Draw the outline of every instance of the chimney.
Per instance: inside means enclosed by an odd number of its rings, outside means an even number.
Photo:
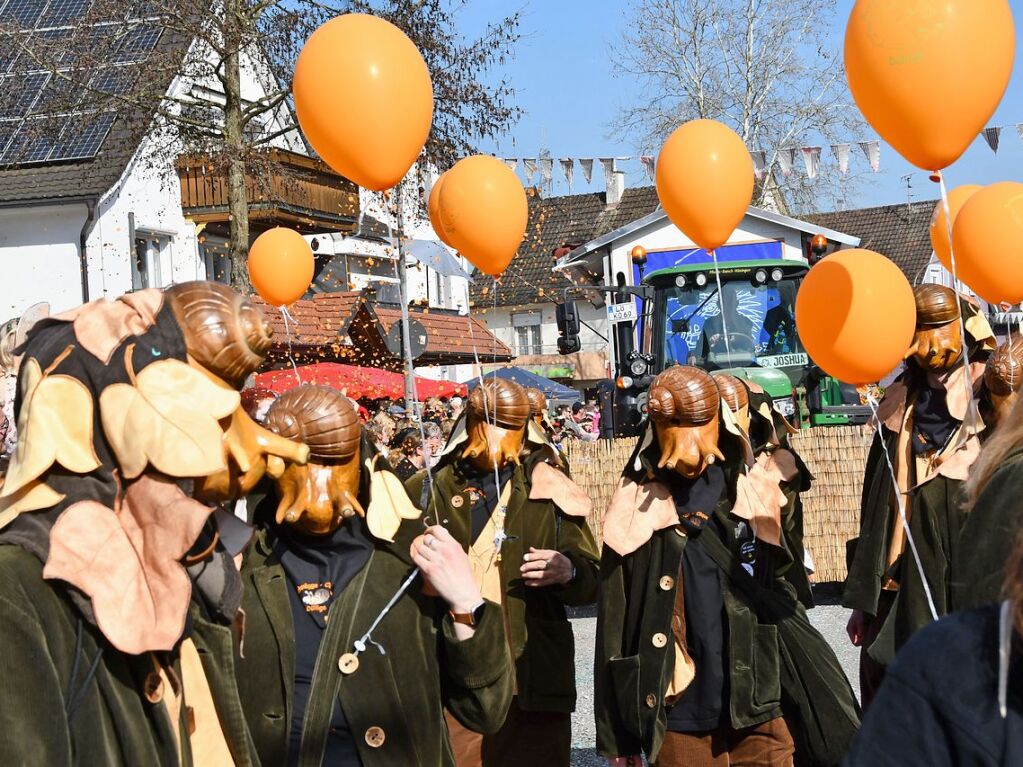
[[[614,206],[620,203],[625,190],[625,173],[616,168],[616,158],[599,158],[604,173],[606,192],[606,204],[609,206]]]

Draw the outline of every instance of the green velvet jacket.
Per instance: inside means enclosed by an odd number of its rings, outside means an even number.
[[[0,656],[0,765],[139,767],[175,767],[193,764],[186,739],[179,762],[179,748],[166,707],[160,702],[150,704],[144,693],[145,678],[155,668],[149,655],[131,656],[115,650],[91,624],[81,619],[59,582],[43,580],[41,562],[32,554],[14,545],[0,545]],[[259,764],[246,727],[234,674],[234,635],[231,628],[207,621],[194,602],[190,612],[191,637],[198,651],[228,745],[237,765],[250,767]],[[183,701],[180,732],[187,732],[187,698]]]
[[[454,765],[443,714],[445,706],[466,726],[481,732],[495,731],[503,723],[511,700],[511,666],[499,607],[487,602],[474,637],[461,642],[456,639],[453,624],[441,600],[423,594],[419,576],[372,633],[374,641],[386,648],[384,655],[371,643],[358,657],[357,669],[342,671],[340,661],[360,639],[414,568],[409,555],[410,544],[423,528],[421,519],[404,522],[392,543],[378,542],[369,560],[330,607],[316,663],[304,725],[299,766],[320,767],[335,698],[339,698],[354,737],[364,767],[438,767]],[[242,569],[246,633],[242,656],[238,660],[238,681],[247,720],[263,766],[286,764],[294,685],[294,626],[284,570],[261,530],[247,552]]]
[[[517,679],[517,703],[523,710],[572,713],[576,702],[574,635],[564,607],[592,604],[596,600],[599,574],[599,553],[592,533],[585,518],[563,514],[550,500],[530,500],[529,477],[538,462],[546,459],[545,451],[539,450],[525,457],[512,473],[512,490],[505,519],[505,528],[508,538],[503,544],[501,570],[511,645],[515,659]],[[469,480],[459,467],[459,461],[449,461],[433,471],[433,487],[425,517],[431,520],[437,518],[437,508],[441,508],[440,517],[453,536],[467,549],[471,543],[470,497],[466,490]],[[558,550],[571,560],[576,569],[576,578],[570,583],[560,587],[526,588],[520,573],[523,557],[531,548]],[[406,486],[413,501],[420,503],[427,472],[420,472],[409,480]],[[464,499],[460,508],[453,507],[450,500],[459,495]]]
[[[1001,602],[1007,564],[1023,529],[1023,516],[1020,512],[1020,501],[1023,497],[1023,446],[1011,452],[992,475],[972,508],[966,515],[953,562],[952,589],[952,610],[965,610]]]

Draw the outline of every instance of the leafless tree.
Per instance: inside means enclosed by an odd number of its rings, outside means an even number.
[[[835,0],[635,0],[631,19],[614,52],[618,74],[637,79],[641,87],[637,100],[618,117],[614,128],[630,133],[645,151],[655,151],[676,126],[695,118],[717,119],[735,129],[751,151],[765,151],[768,182],[758,186],[758,195],[768,194],[777,186],[789,208],[813,211],[842,199],[863,176],[841,174],[829,163],[821,163],[820,176],[813,181],[800,171],[784,177],[779,167],[778,150],[810,144],[847,141],[860,136],[865,125],[847,90],[840,50],[830,48],[821,31],[831,27],[835,18]]]
[[[42,95],[26,113],[16,88],[4,88],[8,81],[0,78],[0,117],[18,114],[19,147],[8,147],[3,163],[23,162],[43,144],[66,140],[69,122],[116,112],[119,117],[109,140],[135,141],[147,130],[152,136],[150,161],[164,163],[180,154],[198,154],[208,159],[210,169],[226,178],[230,228],[231,284],[248,288],[245,259],[249,244],[249,186],[286,175],[286,169],[265,149],[284,140],[299,141],[290,104],[291,74],[304,41],[320,24],[339,14],[355,11],[382,15],[405,31],[424,55],[434,80],[435,120],[421,163],[445,168],[484,141],[505,133],[519,117],[512,87],[496,73],[512,54],[519,36],[519,13],[502,16],[476,38],[461,33],[457,14],[466,1],[426,0],[162,0],[156,3],[117,0],[8,0],[23,6],[37,6],[36,13],[6,14],[0,1],[0,50],[15,54],[10,82],[31,71],[51,74]],[[256,74],[266,94],[256,98],[244,92],[244,71]],[[65,5],[66,19],[47,19],[51,6]],[[172,83],[189,83],[189,88],[172,88]],[[6,143],[0,121],[0,145]]]

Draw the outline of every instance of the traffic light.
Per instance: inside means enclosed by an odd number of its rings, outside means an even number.
[[[579,338],[580,324],[574,301],[566,301],[556,306],[556,322],[559,330],[558,349],[561,354],[567,354],[579,352],[581,348],[581,343]]]

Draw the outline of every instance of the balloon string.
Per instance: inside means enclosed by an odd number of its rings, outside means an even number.
[[[728,358],[728,367],[732,367],[732,355],[730,349],[729,333],[727,323],[722,286],[719,267],[716,250],[711,250],[710,253],[714,263],[714,268],[718,294],[719,311],[721,318],[727,358]]]
[[[288,358],[297,381],[298,385],[302,385],[302,380],[296,363],[294,358],[290,323],[295,321],[290,314],[286,306],[282,305],[279,307],[285,326],[288,351]]]
[[[367,648],[367,642],[375,645],[382,655],[386,654],[384,647],[372,639],[372,634],[389,612],[408,589],[420,572],[418,566],[410,574],[376,617],[369,628],[361,638],[354,643],[354,654],[357,656]]]
[[[968,439],[971,430],[979,426],[979,412],[974,394],[971,365],[969,355],[967,332],[963,315],[961,302],[959,298],[959,284],[956,260],[953,242],[953,231],[949,200],[946,185],[941,171],[936,171],[945,218],[949,249],[951,269],[953,280],[953,290],[956,296],[956,306],[962,341],[963,357],[965,368],[965,379],[964,383],[967,389],[968,415],[970,422],[969,426],[963,430],[962,440]]]
[[[899,515],[916,567],[922,583],[930,612],[932,617],[935,622],[939,618],[928,581],[909,524],[905,508],[905,499],[901,488],[899,484],[888,447],[884,443],[884,437],[882,431],[882,424],[878,411],[878,403],[868,388],[866,396],[873,415],[873,420],[875,431],[875,438],[881,440],[887,466],[893,483]]]

